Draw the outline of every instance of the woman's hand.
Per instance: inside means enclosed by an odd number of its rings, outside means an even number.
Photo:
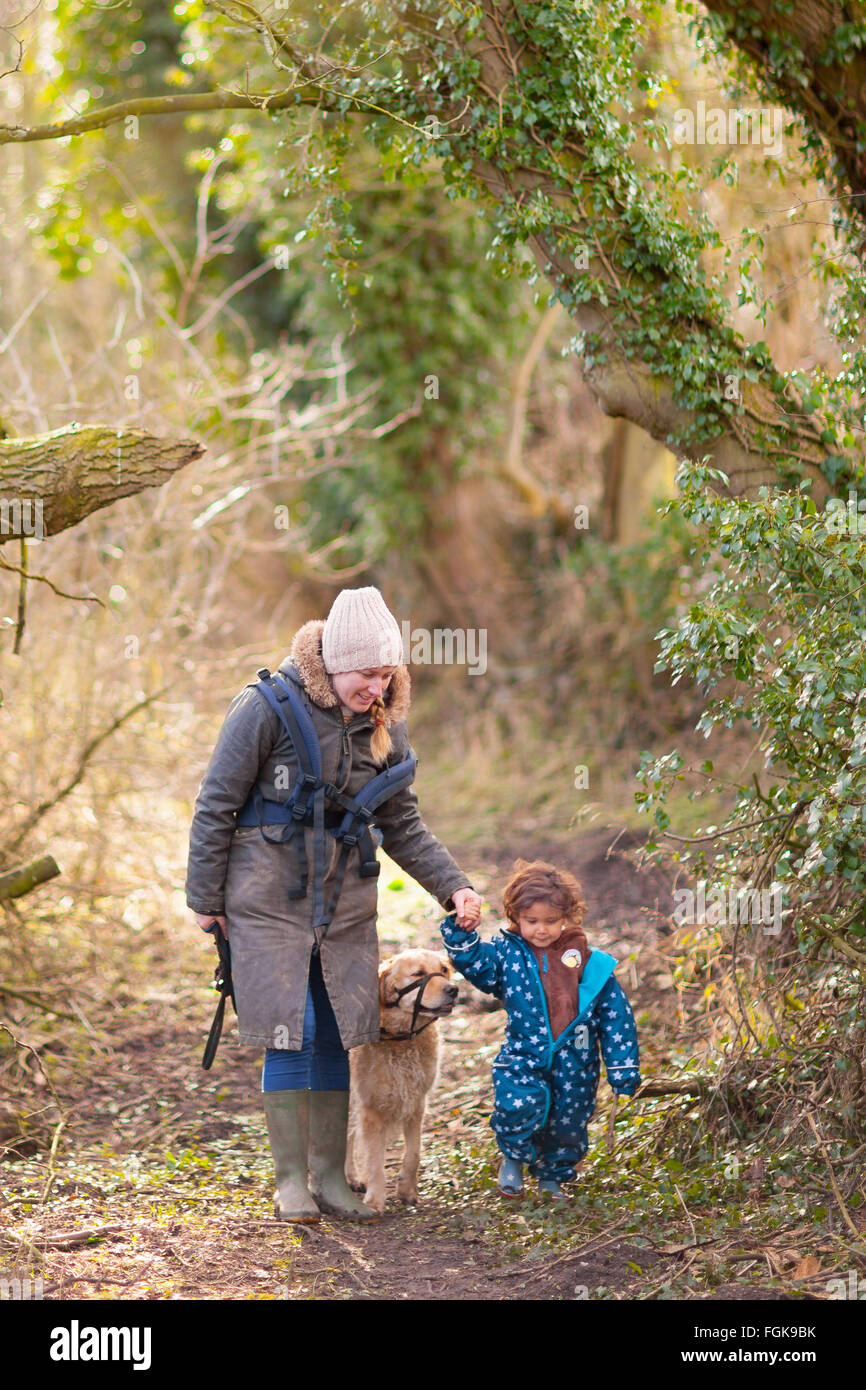
[[[203,930],[207,930],[214,921],[218,922],[224,938],[228,940],[228,933],[226,920],[225,916],[217,916],[213,914],[206,914],[194,913],[196,924]]]
[[[481,911],[481,896],[469,887],[455,891],[452,895],[452,899],[457,917],[457,923],[459,927],[465,930],[475,926],[480,919]]]

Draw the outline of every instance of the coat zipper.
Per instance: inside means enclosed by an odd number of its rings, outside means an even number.
[[[343,720],[342,711],[338,708],[336,712],[341,724],[341,747],[339,764],[332,783],[339,791],[345,791],[345,786],[342,780],[345,772],[345,782],[348,782],[351,767],[346,765],[350,762],[351,752],[349,730],[352,724],[359,719],[363,720],[368,717],[364,715],[353,715],[353,719],[347,723]]]
[[[334,778],[334,784],[339,790],[343,791],[343,784],[344,770],[350,755],[350,747],[348,731],[348,727],[344,721],[341,732],[341,746],[340,759],[337,772]],[[340,717],[342,721],[342,715]]]
[[[576,1030],[587,1017],[592,1005],[607,982],[608,975],[592,996],[582,1011],[581,1011],[578,996],[578,1014],[567,1026],[555,1041],[557,1045],[556,1050],[563,1044],[569,1034]],[[592,950],[587,960],[587,967],[592,955]]]

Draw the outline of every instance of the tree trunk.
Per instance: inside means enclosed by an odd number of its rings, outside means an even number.
[[[817,506],[858,479],[861,460],[840,442],[861,430],[855,410],[837,393],[824,415],[802,401],[762,344],[748,345],[732,325],[729,307],[709,284],[701,258],[703,235],[681,219],[673,192],[652,184],[623,143],[609,137],[612,98],[631,103],[628,71],[615,92],[601,94],[592,65],[604,40],[604,17],[564,0],[534,6],[512,0],[480,0],[480,6],[452,7],[436,17],[412,0],[394,0],[371,17],[370,41],[390,52],[400,80],[371,71],[368,88],[358,87],[360,68],[350,63],[352,91],[333,91],[334,66],[327,53],[309,50],[307,32],[288,15],[277,24],[233,0],[211,0],[231,26],[259,34],[279,74],[280,90],[242,100],[271,109],[311,106],[321,114],[353,112],[418,130],[432,119],[417,152],[447,158],[459,188],[476,197],[480,186],[493,206],[500,243],[528,246],[575,323],[585,379],[604,413],[631,421],[685,460],[709,460],[727,475],[732,495],[809,480]],[[726,23],[726,40],[755,59],[768,90],[799,113],[828,141],[834,160],[812,149],[815,176],[834,175],[861,217],[866,168],[861,130],[866,112],[866,59],[860,49],[866,5],[828,0],[760,0],[744,8],[730,0],[707,0]],[[97,129],[129,114],[130,102],[30,130],[0,126],[0,141],[50,139]],[[140,114],[239,106],[232,93],[207,92],[142,98]],[[793,39],[800,51],[798,79],[778,55]]]
[[[832,151],[834,166],[830,172],[850,217],[866,223],[866,142],[857,129],[866,127],[866,54],[861,46],[866,28],[866,4],[853,0],[844,5],[833,0],[797,0],[785,7],[772,0],[752,0],[747,7],[735,0],[702,0],[706,7],[724,20],[724,38],[752,60],[761,95],[798,113]],[[802,56],[795,62],[802,81],[797,81],[787,63],[779,63],[779,53],[792,60],[798,48]]]
[[[839,452],[820,439],[820,429],[771,362],[760,363],[719,312],[710,318],[706,302],[694,291],[705,279],[696,254],[685,254],[678,265],[652,251],[653,217],[636,218],[636,206],[649,195],[637,167],[630,184],[624,176],[584,175],[592,165],[590,144],[580,132],[581,121],[592,124],[594,112],[576,110],[571,131],[537,121],[532,125],[533,157],[519,137],[500,142],[501,159],[479,158],[478,139],[466,142],[467,154],[475,143],[474,173],[501,208],[500,223],[507,222],[530,247],[542,273],[552,282],[590,348],[583,352],[584,378],[604,413],[632,421],[683,459],[710,457],[713,465],[728,474],[730,493],[746,496],[761,487],[811,478],[813,499],[820,507],[833,490],[820,466],[829,452]],[[512,0],[483,0],[483,34],[472,44],[480,73],[473,96],[477,132],[502,123],[502,109],[512,100],[535,109],[539,72],[556,71],[558,57],[547,29],[539,41],[529,29]],[[681,344],[707,382],[697,407],[690,405],[682,383],[649,356],[644,326],[679,301],[683,309],[670,309],[662,329],[667,341]],[[538,230],[526,236],[526,210],[544,198],[552,212],[535,219]],[[449,103],[450,118],[468,125],[461,93]],[[603,200],[605,224],[591,214],[591,207]],[[729,384],[734,398],[721,398]]]

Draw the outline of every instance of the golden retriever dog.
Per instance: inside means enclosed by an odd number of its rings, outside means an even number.
[[[397,1187],[398,1198],[407,1204],[418,1201],[417,1182],[421,1145],[421,1133],[427,1098],[437,1080],[440,1044],[437,1020],[451,1013],[458,993],[446,955],[433,951],[413,948],[381,961],[379,968],[379,994],[382,1035],[378,1043],[361,1045],[350,1052],[351,1083],[346,1172],[347,1181],[357,1188],[365,1187],[364,1203],[380,1212],[384,1211],[386,1186],[385,1157],[388,1142],[402,1128],[405,1149]]]

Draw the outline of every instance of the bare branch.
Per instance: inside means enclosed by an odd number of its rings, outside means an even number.
[[[141,710],[149,706],[170,688],[166,686],[137,702],[122,714],[118,716],[101,732],[88,741],[81,752],[76,770],[63,787],[50,800],[39,803],[29,814],[13,839],[3,847],[4,854],[12,855],[39,821],[62,800],[66,798],[83,780],[89,761],[98,747],[126,722]]]
[[[58,588],[47,576],[32,573],[26,567],[11,565],[0,556],[0,568],[23,577],[26,581],[45,583],[56,596],[74,601],[91,602],[104,606],[101,599],[94,595],[73,594]]]
[[[323,105],[325,94],[321,91],[301,93],[289,91],[244,94],[226,91],[180,94],[167,94],[129,99],[67,120],[30,127],[0,125],[0,144],[19,143],[56,139],[89,133],[118,123],[133,115],[150,116],[181,115],[202,111],[245,109],[266,111],[291,109],[301,105]]]

